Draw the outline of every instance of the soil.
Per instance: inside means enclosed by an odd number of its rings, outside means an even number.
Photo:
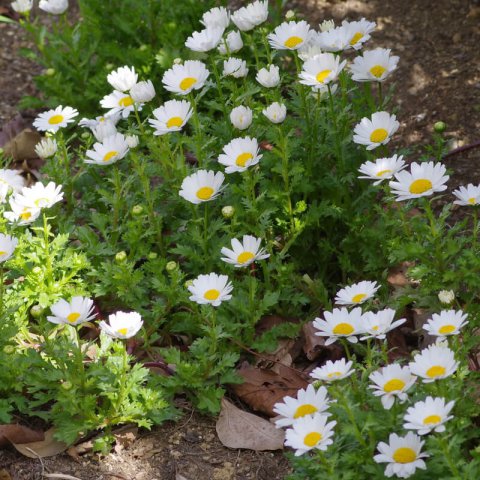
[[[377,22],[378,27],[369,46],[391,48],[400,58],[399,68],[395,76],[396,88],[394,103],[399,105],[397,115],[402,125],[402,144],[415,146],[430,141],[434,122],[441,120],[447,124],[447,132],[452,150],[480,140],[480,75],[480,7],[471,0],[423,0],[409,2],[397,0],[297,0],[288,5],[301,11],[312,26],[326,19],[334,18],[338,22],[345,18],[351,20],[363,17]],[[282,480],[289,472],[288,463],[281,452],[268,452],[258,453],[246,450],[233,450],[223,447],[215,434],[215,419],[203,417],[188,410],[179,424],[168,423],[150,432],[141,432],[130,447],[99,458],[90,453],[82,456],[76,461],[66,454],[40,460],[22,457],[12,449],[0,450],[0,480],[32,480],[44,478],[47,473],[70,475],[81,480],[127,479],[132,480],[229,480],[260,479]],[[16,25],[0,23],[0,88],[2,93],[0,104],[0,128],[16,115],[18,102],[22,96],[36,94],[33,79],[40,67],[18,55],[18,49],[28,45],[22,30]],[[480,148],[474,148],[448,156],[445,160],[454,173],[450,185],[454,187],[469,182],[480,183],[480,169],[471,167],[480,160]],[[0,11],[9,4],[11,0],[0,0]]]

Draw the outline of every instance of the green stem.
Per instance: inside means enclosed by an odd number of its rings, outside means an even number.
[[[47,291],[51,293],[51,288],[53,283],[52,272],[52,266],[50,250],[49,239],[49,228],[46,215],[43,211],[43,221],[44,249],[45,261],[46,277]]]
[[[3,262],[0,266],[0,318],[3,313],[4,307],[3,309],[4,285],[4,273]]]
[[[127,381],[128,357],[126,348],[126,344],[122,342],[123,343],[122,356],[122,370],[119,381],[119,391],[116,404],[115,411],[115,417],[121,417],[122,405],[124,401],[125,393],[125,388]]]
[[[332,119],[334,127],[334,134],[336,154],[337,160],[341,168],[341,174],[345,173],[345,167],[344,163],[339,135],[339,131],[338,129],[336,112],[334,106],[333,95],[331,89],[330,84],[327,84],[328,90],[329,102],[330,112]]]
[[[278,128],[279,138],[281,146],[282,162],[282,174],[287,201],[287,209],[289,217],[289,221],[291,233],[294,233],[295,229],[295,225],[291,197],[290,184],[289,157],[289,153],[287,144],[287,140],[283,132],[283,128],[279,126]]]
[[[140,118],[137,106],[135,102],[133,104],[135,117],[137,121],[138,126],[142,135],[146,134],[145,133],[145,130],[142,122]]]
[[[116,229],[118,224],[119,219],[122,200],[122,192],[121,177],[119,167],[115,164],[113,168],[114,172],[114,183],[115,193],[113,219],[113,228]]]
[[[476,206],[474,206],[473,209],[473,215],[472,213],[473,221],[473,225],[472,232],[473,236],[472,243],[472,249],[475,251],[477,245],[478,231],[478,211]]]
[[[208,231],[208,202],[204,202],[204,216],[203,235],[204,251],[205,259],[209,259],[210,259],[209,252]]]
[[[78,373],[80,376],[80,380],[81,392],[83,393],[85,389],[85,371],[83,361],[83,355],[78,327],[73,327],[75,331],[76,346],[76,350],[75,354],[78,367]]]
[[[382,86],[382,82],[378,82],[378,94],[379,110],[382,110],[383,108],[383,95]]]
[[[194,96],[192,92],[188,94],[193,111],[193,116],[192,114],[194,125],[195,130],[196,152],[197,161],[199,167],[202,168],[203,164],[202,143],[203,145],[201,129],[198,113],[196,101]]]
[[[229,117],[227,109],[226,100],[223,92],[221,79],[218,70],[216,63],[216,61],[214,57],[212,57],[212,67],[216,81],[217,88],[221,103],[222,109],[224,116],[226,124],[230,126]]]
[[[444,436],[440,436],[439,439],[439,443],[445,459],[451,471],[454,476],[454,478],[460,479],[462,478],[458,469],[455,463],[450,454],[450,450]]]

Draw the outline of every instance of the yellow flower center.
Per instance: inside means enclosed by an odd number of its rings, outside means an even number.
[[[440,423],[442,419],[439,415],[430,415],[423,420],[423,424],[426,425],[431,425]]]
[[[342,372],[336,371],[337,372],[332,372],[328,374],[327,373],[327,378],[331,378],[330,379],[334,378],[338,378],[342,376]]]
[[[388,393],[402,390],[405,386],[405,382],[399,379],[394,378],[385,383],[383,390]]]
[[[319,410],[313,405],[311,404],[303,404],[297,408],[294,414],[294,418],[296,419],[304,416],[313,414]]]
[[[420,194],[424,193],[432,188],[432,186],[433,186],[431,181],[427,179],[418,179],[414,181],[413,181],[409,188],[410,193],[415,194]]]
[[[196,82],[197,84],[197,79],[193,77],[186,77],[180,82],[179,86],[181,90],[185,91],[191,89]]]
[[[56,125],[61,123],[65,120],[64,119],[63,115],[57,114],[58,115],[53,115],[48,121],[48,123],[52,125]]]
[[[284,42],[284,46],[291,49],[292,48],[294,48],[303,42],[303,39],[297,36],[291,36]]]
[[[183,120],[181,117],[177,116],[169,119],[166,124],[167,128],[178,127],[178,128],[182,126],[183,122]]]
[[[477,202],[475,197],[472,197],[468,199],[468,203],[472,205],[476,204]]]
[[[445,325],[441,327],[440,326],[439,333],[442,334],[447,334],[451,333],[456,330],[456,327],[453,325]]]
[[[4,251],[0,251],[0,256],[2,256],[6,254],[8,252]]]
[[[237,166],[241,167],[245,167],[246,163],[253,158],[253,155],[251,153],[247,152],[246,152],[239,155],[238,156],[235,163],[236,163]]]
[[[209,289],[211,290],[207,290],[204,294],[204,297],[206,300],[213,301],[217,299],[220,295],[220,291],[216,289]]]
[[[364,33],[358,32],[354,34],[350,42],[350,45],[354,45],[359,42],[358,41],[362,39]]]
[[[376,65],[370,69],[370,72],[374,77],[379,78],[383,75],[386,70],[387,69],[380,65]]]
[[[354,332],[354,328],[351,324],[345,323],[338,323],[333,329],[333,333],[337,335],[349,335]]]
[[[246,251],[238,255],[237,262],[242,264],[246,263],[252,259],[254,258],[254,254],[252,252]]]
[[[29,220],[32,215],[30,211],[26,211],[26,210],[19,215],[22,219],[23,220]]]
[[[324,83],[325,79],[329,76],[332,71],[327,69],[320,72],[316,75],[316,80],[320,83]]]
[[[67,316],[67,320],[72,323],[76,321],[80,316],[80,313],[76,312],[72,312]]]
[[[213,194],[214,192],[213,188],[206,186],[199,189],[196,194],[199,199],[204,200],[209,200]]]
[[[379,330],[379,326],[377,325],[374,326],[370,329],[374,331],[375,331],[375,332]]]
[[[436,378],[442,376],[446,373],[446,371],[445,367],[436,365],[438,366],[433,366],[426,371],[427,376],[431,378]]]
[[[118,333],[121,335],[125,336],[127,334],[128,330],[127,328],[121,328],[117,330],[117,334]]]
[[[103,160],[105,162],[107,162],[117,155],[118,155],[119,152],[117,151],[110,151],[104,155]]]
[[[393,458],[395,462],[403,464],[410,463],[411,463],[416,460],[417,456],[415,451],[412,449],[407,447],[397,448],[393,455]]]
[[[309,447],[313,447],[318,444],[318,442],[322,440],[322,435],[318,432],[312,432],[307,434],[304,438],[304,444]]]
[[[352,302],[354,303],[358,303],[365,299],[366,296],[368,296],[364,293],[360,293],[355,295],[352,297]]]
[[[376,175],[377,177],[381,177],[387,174],[392,173],[392,170],[388,169],[386,169],[379,171]]]
[[[384,141],[388,136],[388,134],[387,130],[382,128],[378,128],[373,131],[370,136],[370,141],[376,143],[380,143]]]
[[[132,98],[130,96],[126,96],[122,98],[121,98],[118,103],[119,103],[119,106],[124,107],[128,107],[132,106],[134,102]]]

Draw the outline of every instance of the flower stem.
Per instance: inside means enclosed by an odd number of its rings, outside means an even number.
[[[135,117],[137,121],[138,126],[142,135],[146,134],[145,133],[145,130],[142,122],[140,118],[137,106],[135,102],[133,104]]]
[[[44,249],[45,261],[46,277],[47,291],[51,292],[52,285],[53,281],[52,274],[52,265],[50,252],[49,237],[49,228],[46,215],[43,211],[43,221]]]
[[[198,113],[196,101],[193,93],[189,93],[189,99],[192,106],[193,112],[193,119],[195,131],[196,151],[197,162],[199,167],[202,168],[203,164],[202,143],[203,145],[201,129]]]

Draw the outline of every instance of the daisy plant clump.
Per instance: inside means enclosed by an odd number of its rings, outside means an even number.
[[[147,427],[171,414],[163,400],[181,392],[201,411],[217,414],[227,385],[242,381],[235,367],[276,349],[279,338],[297,336],[302,325],[289,319],[311,320],[312,335],[326,356],[310,367],[311,384],[274,407],[286,431],[286,445],[295,451],[293,478],[370,478],[423,476],[466,478],[478,463],[471,426],[479,409],[469,399],[458,403],[458,396],[473,391],[467,359],[478,343],[473,334],[478,322],[478,187],[471,183],[449,193],[450,172],[442,161],[445,139],[442,133],[416,156],[401,141],[403,115],[391,103],[391,85],[401,61],[394,52],[375,44],[375,23],[365,19],[316,25],[291,13],[282,21],[265,0],[252,1],[235,10],[205,2],[128,2],[134,27],[136,37],[111,49],[107,66],[101,50],[94,74],[84,56],[72,45],[69,60],[84,67],[81,93],[53,103],[57,107],[39,114],[33,125],[44,137],[35,150],[45,161],[41,182],[33,184],[6,167],[0,171],[4,241],[5,275],[14,283],[3,296],[5,307],[16,311],[5,345],[25,345],[26,332],[39,336],[44,352],[28,348],[30,356],[54,379],[42,390],[40,377],[32,385],[40,392],[34,401],[44,405],[63,387],[51,415],[62,436],[70,442],[81,432],[104,427],[107,446],[112,425],[131,421]],[[118,26],[110,24],[111,5],[85,0],[85,16],[95,13],[106,22],[101,32],[88,37],[88,49],[103,43],[103,29],[118,40]],[[69,429],[65,411],[73,418],[81,407],[72,395],[92,401],[92,407]],[[392,268],[401,265],[407,270],[399,288],[392,292]],[[7,361],[13,370],[5,373],[7,389],[24,363]],[[409,427],[434,416],[438,417],[422,429]],[[161,368],[166,375],[152,376],[146,368]],[[419,312],[427,310],[427,322],[418,325]],[[174,11],[175,22],[158,25]],[[60,46],[53,32],[48,45]],[[24,14],[27,29],[36,30]],[[17,400],[8,408],[19,411]]]

